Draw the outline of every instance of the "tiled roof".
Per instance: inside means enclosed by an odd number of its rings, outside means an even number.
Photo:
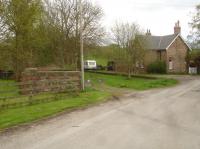
[[[177,34],[171,34],[173,35],[159,36],[144,35],[140,35],[139,38],[142,38],[144,41],[146,45],[146,48],[152,50],[166,50],[168,47],[177,36]]]

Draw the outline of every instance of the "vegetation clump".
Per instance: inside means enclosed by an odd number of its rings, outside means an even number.
[[[152,63],[147,67],[147,71],[148,73],[157,74],[166,74],[166,63],[162,61],[156,61]]]

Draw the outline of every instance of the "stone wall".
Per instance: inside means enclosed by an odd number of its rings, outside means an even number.
[[[144,61],[145,71],[147,71],[147,67],[154,62],[159,61],[166,61],[166,56],[167,58],[166,54],[166,50],[159,50],[161,51],[155,50],[147,50],[147,53],[146,51]]]
[[[59,71],[47,70],[43,71],[35,68],[27,69],[22,73],[20,85],[21,93],[24,94],[36,94],[46,92],[60,93],[65,92],[81,91],[80,76],[80,72],[76,71]]]
[[[186,73],[188,72],[186,58],[189,51],[188,47],[186,45],[180,37],[178,38],[177,38],[175,42],[171,45],[167,51],[167,69],[168,73]],[[170,70],[169,67],[169,63],[170,59],[173,63],[173,69]]]

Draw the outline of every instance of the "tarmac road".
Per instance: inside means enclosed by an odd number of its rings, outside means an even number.
[[[154,90],[136,93],[128,94],[121,99],[83,110],[76,111],[68,114],[64,114],[46,121],[31,125],[31,128],[25,129],[21,129],[0,135],[0,149],[200,149],[200,77],[186,77],[182,76],[181,79],[182,83],[179,85],[171,88]]]

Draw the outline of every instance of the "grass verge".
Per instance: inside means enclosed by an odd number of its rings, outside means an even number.
[[[14,109],[9,109],[0,111],[0,131],[6,128],[7,128],[21,124],[32,122],[55,114],[61,112],[68,110],[73,110],[86,107],[94,104],[106,101],[111,95],[110,94],[110,93],[94,90],[88,90],[85,92],[80,93],[78,96],[72,96],[68,97],[65,99],[52,102],[39,104],[35,105],[22,107]]]
[[[86,79],[91,81],[94,85],[99,85],[97,84],[103,83],[106,85],[119,88],[126,88],[138,90],[145,90],[155,88],[167,87],[172,86],[176,84],[177,84],[177,80],[168,78],[141,78],[137,76],[138,77],[133,77],[130,79],[129,80],[126,76],[116,75],[110,75],[94,73],[88,73],[90,72],[86,73]]]
[[[46,103],[42,103],[29,106],[19,107],[20,108],[1,110],[0,113],[0,131],[17,125],[22,124],[28,123],[42,119],[46,117],[54,115],[61,112],[69,110],[73,110],[83,108],[94,104],[103,102],[107,100],[111,97],[112,93],[108,91],[104,91],[89,89],[85,91],[76,96],[70,95],[59,100]],[[116,75],[111,75],[91,73],[86,73],[86,79],[92,80],[92,84],[96,86],[103,83],[108,86],[119,88],[126,88],[138,90],[145,90],[155,88],[166,87],[174,85],[178,82],[174,79],[162,78],[147,78],[133,77],[130,79],[124,76]],[[7,89],[10,90],[14,90],[18,91],[17,87],[12,87],[4,88],[3,85],[0,89],[3,90]],[[8,82],[2,81],[3,84]],[[11,101],[9,102],[19,102],[17,101]],[[10,96],[7,93],[6,96]],[[14,81],[10,83],[15,83]]]

